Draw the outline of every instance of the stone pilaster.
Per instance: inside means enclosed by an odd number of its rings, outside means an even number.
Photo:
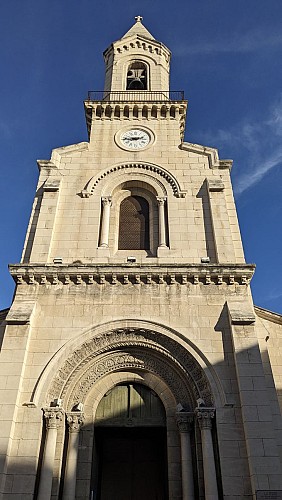
[[[197,408],[195,412],[199,425],[201,432],[203,463],[204,473],[205,495],[205,500],[218,500],[218,491],[216,473],[215,461],[212,437],[212,420],[215,416],[215,412],[214,408],[207,408]]]
[[[38,494],[38,500],[49,500],[51,496],[54,463],[56,446],[57,438],[57,429],[61,424],[63,420],[64,414],[64,409],[57,407],[43,407],[44,418],[46,429],[46,434],[44,451],[41,471],[39,487]]]
[[[193,469],[191,447],[190,433],[191,433],[193,427],[194,417],[194,413],[184,412],[180,412],[176,414],[176,420],[178,428],[180,433],[181,449],[181,458],[182,480],[182,500],[194,500],[194,490]]]
[[[269,495],[277,491],[281,494],[282,488],[282,474],[274,422],[266,383],[264,370],[255,327],[255,316],[251,302],[240,302],[229,300],[227,304],[229,316],[234,362],[239,390],[242,418],[246,443],[252,490],[252,494],[256,495],[259,490],[263,489]],[[258,448],[263,450],[258,455]]]
[[[66,420],[68,428],[68,445],[67,452],[63,494],[63,500],[74,500],[75,498],[76,479],[77,463],[78,456],[79,434],[80,429],[84,421],[84,417],[82,412],[71,412],[66,414]]]
[[[104,196],[106,197],[102,197],[102,207],[103,205],[102,216],[101,229],[100,244],[99,246],[103,248],[108,248],[109,238],[109,233],[110,215],[110,211],[112,203],[112,200],[110,196]]]
[[[159,247],[167,247],[166,241],[167,241],[166,229],[165,212],[165,206],[166,198],[164,197],[157,197],[158,205],[159,226]]]

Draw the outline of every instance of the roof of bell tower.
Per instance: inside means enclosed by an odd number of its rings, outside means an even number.
[[[155,39],[143,24],[142,25],[143,17],[141,16],[136,16],[135,18],[136,22],[135,23],[125,34],[121,39],[127,38],[127,37],[135,35],[139,35],[143,37],[151,40],[155,40]]]

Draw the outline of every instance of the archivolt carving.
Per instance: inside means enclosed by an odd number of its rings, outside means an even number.
[[[122,164],[113,166],[102,172],[96,177],[91,178],[87,184],[85,188],[81,193],[83,197],[90,197],[93,193],[96,187],[104,178],[113,173],[126,170],[127,172],[131,170],[133,173],[142,171],[147,172],[151,172],[166,180],[170,185],[172,189],[175,196],[179,198],[185,197],[186,193],[185,191],[181,190],[180,186],[177,180],[166,170],[162,167],[157,165],[146,163],[131,163],[129,164]]]
[[[159,375],[170,387],[179,400],[183,400],[184,393],[190,392],[190,396],[194,399],[201,397],[209,405],[213,404],[210,386],[202,368],[190,353],[174,340],[160,333],[144,329],[128,328],[113,330],[95,337],[81,345],[65,362],[58,372],[50,387],[48,399],[62,398],[68,393],[72,392],[72,399],[79,395],[81,401],[82,393],[86,395],[88,391],[98,378],[102,377],[110,371],[115,371],[129,367],[149,370]],[[138,351],[139,356],[135,357]]]
[[[168,385],[178,401],[184,404],[189,396],[189,392],[187,395],[187,382],[183,380],[165,363],[151,355],[150,357],[145,353],[133,351],[134,353],[118,351],[105,356],[94,364],[85,372],[76,386],[69,399],[73,405],[80,401],[83,401],[93,386],[96,381],[111,372],[125,369],[146,370],[156,374],[160,376],[164,382]]]

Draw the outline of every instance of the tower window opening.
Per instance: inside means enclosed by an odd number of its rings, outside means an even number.
[[[149,204],[147,200],[140,196],[129,196],[122,201],[120,206],[119,229],[119,237],[118,246],[119,250],[149,250],[150,247],[149,242]]]
[[[145,64],[141,62],[137,61],[130,64],[127,73],[126,90],[148,90],[147,77],[147,68]]]

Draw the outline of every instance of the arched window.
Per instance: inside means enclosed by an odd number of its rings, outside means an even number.
[[[148,90],[147,73],[147,68],[145,64],[139,61],[135,61],[137,62],[134,62],[129,65],[127,73],[126,90]]]
[[[120,206],[119,231],[118,250],[149,250],[150,246],[149,237],[149,204],[147,200],[140,196],[129,196],[122,201]]]

